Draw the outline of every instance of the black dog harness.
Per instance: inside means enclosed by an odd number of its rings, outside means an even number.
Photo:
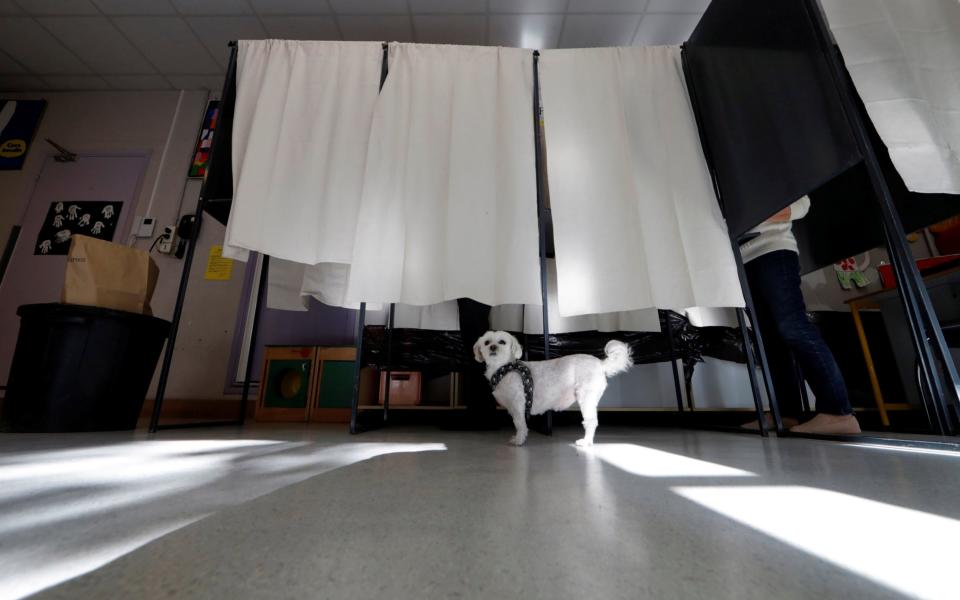
[[[514,361],[499,368],[490,378],[490,385],[494,390],[508,373],[517,372],[520,376],[522,382],[525,399],[525,418],[529,420],[532,407],[534,390],[534,383],[530,369],[523,363],[519,361]]]

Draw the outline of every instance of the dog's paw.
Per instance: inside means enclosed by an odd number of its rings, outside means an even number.
[[[515,446],[521,446],[525,443],[527,436],[518,434],[510,438],[509,443]]]
[[[575,444],[578,447],[586,447],[594,445],[592,440],[588,440],[585,438],[581,438],[576,441]]]

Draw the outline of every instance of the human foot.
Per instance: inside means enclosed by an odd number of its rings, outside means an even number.
[[[790,428],[790,432],[801,433],[835,435],[860,434],[861,430],[858,421],[854,415],[834,415],[821,413],[816,415],[810,420],[805,423]]]

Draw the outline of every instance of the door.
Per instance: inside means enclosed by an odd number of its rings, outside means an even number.
[[[46,254],[39,250],[41,230],[46,226],[52,205],[63,202],[65,211],[76,203],[91,202],[108,202],[119,208],[114,216],[117,220],[111,241],[125,245],[128,241],[141,182],[147,163],[147,156],[106,156],[80,155],[75,162],[60,163],[48,158],[42,169],[32,195],[20,222],[21,230],[8,267],[0,286],[0,383],[6,384],[19,328],[18,307],[23,304],[57,302],[61,294],[67,256],[55,253],[49,246]]]

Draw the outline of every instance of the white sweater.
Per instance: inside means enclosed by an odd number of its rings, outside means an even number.
[[[785,222],[765,222],[750,231],[750,233],[759,233],[758,236],[740,246],[744,264],[763,255],[782,250],[786,250],[798,253],[797,243],[792,231],[792,222],[801,219],[809,212],[810,204],[809,197],[805,196],[790,205],[790,220]]]

